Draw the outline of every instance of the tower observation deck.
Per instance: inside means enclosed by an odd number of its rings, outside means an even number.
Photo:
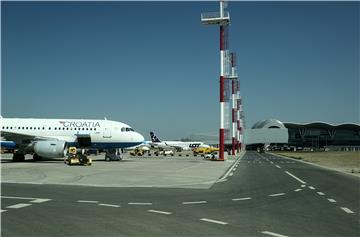
[[[229,25],[230,21],[230,16],[229,12],[225,11],[224,11],[222,15],[221,12],[214,12],[202,13],[201,16],[201,20],[203,24],[207,24],[209,25],[213,24],[222,25]]]

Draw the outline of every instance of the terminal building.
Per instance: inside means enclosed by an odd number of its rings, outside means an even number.
[[[259,146],[269,145],[275,147],[282,147],[302,149],[306,148],[311,149],[322,149],[327,148],[337,150],[360,150],[360,124],[350,123],[332,124],[325,122],[296,123],[290,122],[284,122],[274,119],[270,119],[257,122],[249,129],[244,129],[244,142],[248,150],[249,149],[255,149]],[[203,135],[198,134],[191,136],[191,140],[198,140],[203,141],[208,144],[218,145],[218,134],[201,134]],[[226,146],[227,150],[231,148],[231,139],[226,139]]]
[[[270,120],[265,120],[255,123],[251,129],[245,130],[245,144],[250,145],[259,143],[268,144],[285,145],[289,147],[306,148],[320,149],[325,147],[360,148],[360,124],[350,123],[332,124],[324,122],[296,123],[288,122],[284,122],[274,119],[268,119]],[[280,133],[275,130],[284,131]]]

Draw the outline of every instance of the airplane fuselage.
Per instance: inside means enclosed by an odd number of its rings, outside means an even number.
[[[100,149],[123,148],[134,146],[141,144],[144,140],[143,136],[132,129],[129,125],[119,122],[108,120],[97,120],[75,119],[46,119],[2,118],[0,126],[1,130],[4,134],[10,133],[16,137],[21,137],[21,139],[14,142],[19,145],[28,141],[28,137],[32,137],[38,140],[58,140],[65,141],[70,146],[77,145],[78,136],[89,136],[91,139],[91,147]]]

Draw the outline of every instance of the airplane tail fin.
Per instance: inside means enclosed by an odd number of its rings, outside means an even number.
[[[152,142],[161,142],[161,140],[154,134],[155,133],[151,131],[150,133],[150,137]]]

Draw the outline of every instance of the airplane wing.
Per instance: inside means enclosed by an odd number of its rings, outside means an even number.
[[[55,140],[57,139],[52,139],[48,137],[43,137],[27,135],[23,134],[8,132],[2,131],[1,133],[1,137],[8,141],[12,141],[16,143],[16,144],[20,146],[27,145],[33,142],[33,141],[44,140]]]

